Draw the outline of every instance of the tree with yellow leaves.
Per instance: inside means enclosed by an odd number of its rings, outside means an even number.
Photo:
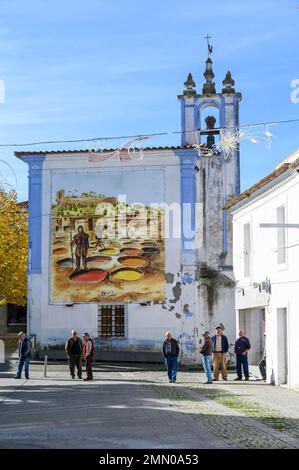
[[[28,238],[27,213],[18,205],[15,191],[7,192],[0,188],[0,304],[11,303],[22,305],[26,305],[27,279],[27,260]]]

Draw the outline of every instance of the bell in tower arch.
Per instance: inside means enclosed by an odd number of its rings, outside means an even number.
[[[207,147],[212,149],[215,144],[215,139],[213,131],[215,126],[216,120],[217,119],[213,116],[208,116],[205,118],[205,122],[207,127],[207,131],[212,131],[207,133]]]

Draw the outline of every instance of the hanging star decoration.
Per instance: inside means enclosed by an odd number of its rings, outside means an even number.
[[[225,160],[229,159],[234,151],[240,150],[239,149],[240,140],[245,137],[245,133],[243,132],[232,133],[230,132],[221,130],[220,133],[220,142],[218,146],[218,151],[224,153],[224,156]]]
[[[252,126],[246,131],[242,129],[241,131],[235,132],[225,129],[220,129],[220,139],[219,143],[215,143],[210,149],[203,143],[199,143],[198,134],[196,131],[196,137],[197,143],[192,146],[197,149],[201,156],[205,156],[209,157],[215,154],[223,153],[225,160],[229,160],[234,152],[240,149],[240,143],[242,140],[246,140],[254,144],[258,144],[262,143],[269,151],[272,147],[272,140],[276,137],[269,129],[270,124],[265,124],[263,131],[253,129],[258,126]]]

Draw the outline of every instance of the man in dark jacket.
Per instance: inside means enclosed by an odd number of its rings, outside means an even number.
[[[18,352],[19,358],[17,374],[14,379],[20,379],[22,374],[23,367],[25,364],[25,377],[28,381],[29,377],[29,373],[30,353],[30,342],[25,333],[21,331],[18,335],[19,340],[18,345]]]
[[[237,378],[234,380],[238,381],[242,380],[242,365],[245,378],[245,380],[249,380],[248,354],[248,352],[251,348],[250,341],[245,335],[245,332],[242,328],[239,332],[239,337],[235,343],[235,349],[234,351],[236,355],[236,360]]]
[[[169,381],[169,383],[175,383],[176,381],[178,362],[178,358],[180,350],[178,342],[173,338],[171,332],[167,331],[166,334],[166,339],[163,344],[163,353],[167,370]]]
[[[82,355],[83,347],[82,340],[79,338],[76,330],[72,330],[72,335],[67,341],[65,345],[65,350],[68,357],[71,377],[74,379],[75,377],[75,366],[77,369],[77,375],[79,379],[82,379]]]
[[[77,272],[80,268],[81,264],[81,257],[82,259],[83,270],[87,270],[87,257],[89,246],[89,236],[85,233],[82,225],[78,225],[78,232],[74,237],[72,241],[72,248],[74,244],[76,247],[75,251],[76,263],[76,270]]]
[[[218,382],[219,376],[219,369],[221,369],[222,376],[223,380],[227,381],[226,355],[229,349],[229,345],[227,337],[223,335],[223,331],[221,326],[216,326],[216,335],[212,337],[213,347],[213,380]]]
[[[206,376],[207,380],[206,384],[213,384],[211,368],[212,356],[213,343],[210,337],[210,333],[207,331],[203,333],[204,341],[204,343],[200,351],[203,356],[202,361],[203,366]]]

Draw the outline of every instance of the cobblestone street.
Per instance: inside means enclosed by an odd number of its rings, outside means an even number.
[[[43,364],[31,364],[31,380],[13,380],[15,362],[0,373],[0,448],[181,448],[299,448],[299,393],[265,384],[253,378],[248,382],[234,383],[235,374],[230,374],[228,382],[221,382],[211,385],[204,385],[205,378],[201,371],[179,371],[177,384],[169,384],[164,370],[159,366],[128,364],[95,364],[95,381],[85,382],[70,379],[67,364],[53,363],[48,365],[47,379],[43,377]]]

